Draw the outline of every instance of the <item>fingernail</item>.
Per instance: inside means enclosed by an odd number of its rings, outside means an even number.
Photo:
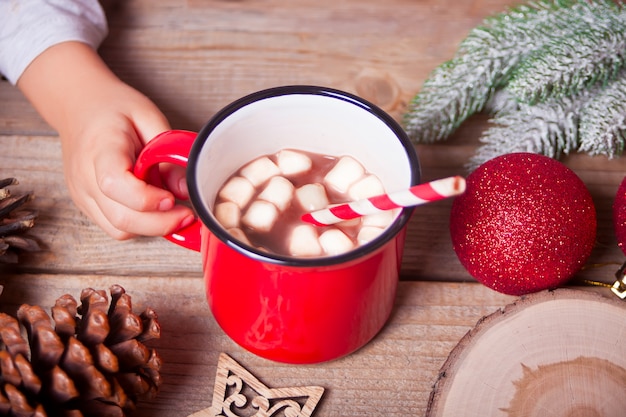
[[[158,206],[158,210],[161,211],[167,211],[172,209],[174,205],[174,201],[171,199],[166,199],[168,198],[161,200]]]
[[[184,178],[179,181],[179,192],[184,195],[186,195],[188,194],[187,183],[186,179]]]
[[[195,216],[193,215],[189,215],[182,220],[179,226],[180,229],[187,227],[195,221]]]

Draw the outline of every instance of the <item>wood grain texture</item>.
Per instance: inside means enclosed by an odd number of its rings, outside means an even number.
[[[15,176],[21,181],[16,190],[33,191],[37,198],[28,205],[39,211],[39,217],[32,234],[38,238],[44,248],[43,252],[24,255],[18,269],[24,271],[36,271],[58,273],[104,273],[122,275],[151,275],[170,276],[182,274],[201,277],[201,260],[199,254],[176,246],[160,238],[143,238],[121,242],[112,240],[80,212],[72,202],[64,182],[60,146],[57,138],[52,136],[0,136],[0,177]],[[409,223],[401,274],[406,280],[474,281],[459,262],[452,247],[448,229],[451,200],[445,200],[418,207]],[[612,201],[626,169],[626,160],[622,158],[610,161],[578,155],[569,157],[565,162],[577,173],[590,189],[598,214],[598,229],[597,242],[589,262],[589,269],[579,273],[577,277],[612,283],[614,273],[624,258],[616,243],[612,223]],[[425,180],[462,173],[463,158],[454,159],[457,148],[447,160],[442,154],[449,148],[455,148],[455,144],[418,146]]]
[[[103,57],[120,77],[146,94],[158,104],[175,128],[198,130],[213,113],[236,98],[262,88],[292,83],[319,84],[347,90],[374,101],[400,120],[408,102],[433,68],[452,56],[462,38],[485,17],[518,3],[510,0],[451,2],[394,0],[387,2],[347,0],[325,4],[313,0],[294,2],[271,0],[228,1],[224,0],[129,0],[106,2],[110,25],[110,34],[101,47]],[[42,214],[36,230],[47,250],[28,259],[20,268],[30,271],[75,271],[87,273],[142,274],[200,274],[199,257],[158,239],[141,239],[130,242],[113,242],[73,207],[64,185],[59,144],[55,134],[39,117],[16,89],[5,81],[0,84],[0,174],[19,176],[23,188],[35,190],[38,198],[34,204]],[[402,270],[402,279],[473,281],[453,254],[448,231],[450,201],[443,201],[417,209],[410,224]],[[621,263],[623,256],[615,245],[611,220],[611,204],[626,167],[626,158],[612,160],[576,155],[565,160],[589,186],[597,206],[599,222],[598,244],[591,260],[592,264]],[[425,180],[466,173],[464,165],[478,144],[478,138],[487,125],[486,117],[479,115],[466,122],[446,143],[417,146]],[[611,281],[614,266],[584,272],[583,277]]]
[[[225,353],[220,353],[214,387],[214,392],[210,411],[206,409],[187,417],[204,417],[235,414],[237,416],[244,416],[255,414],[271,416],[284,414],[295,417],[311,417],[315,411],[324,391],[323,387],[316,386],[296,387],[269,387],[259,380],[255,376]]]
[[[110,33],[101,48],[103,57],[120,77],[145,93],[157,103],[176,128],[199,129],[214,112],[240,96],[267,87],[295,83],[327,85],[377,98],[368,93],[390,83],[397,86],[399,100],[379,103],[396,116],[400,115],[406,103],[419,88],[423,80],[434,67],[450,57],[467,32],[485,17],[515,3],[510,0],[452,2],[394,0],[385,2],[349,0],[337,2],[266,0],[231,1],[227,0],[128,0],[130,1],[107,1]],[[0,114],[7,115],[0,123],[0,132],[7,134],[31,134],[52,133],[7,81],[0,82]],[[362,80],[363,75],[377,75],[372,82]]]
[[[158,311],[164,333],[157,346],[165,361],[163,389],[155,401],[140,404],[136,416],[185,416],[210,407],[219,354],[225,351],[267,385],[277,387],[316,385],[326,389],[315,415],[327,417],[384,415],[389,416],[424,415],[433,383],[449,353],[477,320],[514,300],[474,283],[455,256],[448,231],[451,200],[418,207],[409,225],[401,275],[406,282],[401,283],[392,319],[373,342],[351,356],[328,364],[300,366],[273,363],[248,353],[229,340],[216,325],[205,302],[200,256],[157,237],[121,242],[112,240],[80,213],[71,201],[64,182],[60,145],[56,133],[40,118],[16,88],[0,80],[0,177],[15,176],[20,180],[19,190],[33,190],[37,198],[30,204],[41,213],[33,232],[45,248],[42,252],[22,257],[19,266],[0,266],[0,309],[13,312],[22,302],[50,307],[58,296],[67,292],[77,295],[83,287],[107,288],[116,282],[126,287],[138,309],[149,304]],[[120,78],[142,91],[161,108],[174,128],[197,130],[221,107],[246,94],[267,87],[288,84],[317,84],[347,90],[377,103],[400,121],[406,107],[433,68],[450,58],[465,35],[485,17],[518,3],[514,0],[387,0],[300,0],[108,0],[110,34],[99,51]],[[625,257],[616,246],[610,211],[615,192],[626,171],[626,158],[613,159],[573,155],[563,159],[589,187],[598,211],[598,238],[588,269],[578,276],[613,283],[613,274]],[[489,121],[483,115],[472,117],[447,142],[417,146],[424,180],[466,173],[464,167]]]
[[[135,272],[168,276],[184,273],[190,275],[200,276],[201,261],[198,253],[183,249],[160,238],[154,239],[143,238],[121,242],[114,241],[79,211],[72,201],[64,181],[59,140],[54,137],[0,136],[0,148],[6,151],[0,158],[0,177],[16,177],[21,182],[14,190],[32,191],[36,197],[28,206],[40,212],[31,235],[36,236],[43,248],[41,252],[23,255],[19,267],[26,270],[59,273],[108,273],[126,275]]]
[[[187,416],[211,406],[219,355],[224,351],[266,385],[272,387],[322,386],[325,393],[314,415],[327,417],[380,415],[379,410],[388,416],[424,415],[431,389],[439,370],[449,353],[466,332],[482,317],[511,302],[515,298],[496,293],[478,284],[406,282],[400,285],[396,305],[389,322],[370,344],[348,357],[324,364],[308,365],[289,365],[272,362],[250,354],[235,344],[219,329],[206,304],[202,279],[179,276],[165,277],[147,276],[83,275],[3,274],[0,283],[4,288],[0,301],[1,310],[13,314],[21,303],[39,304],[48,311],[58,297],[66,293],[78,296],[83,288],[107,289],[113,284],[121,284],[133,299],[133,309],[139,311],[150,305],[157,313],[162,329],[161,338],[149,344],[157,349],[163,360],[163,385],[155,400],[139,404],[135,416],[168,417]]]
[[[526,417],[619,416],[623,414],[621,399],[626,393],[626,360],[619,346],[623,345],[626,332],[624,321],[614,319],[625,315],[626,304],[616,298],[610,298],[584,291],[568,289],[558,289],[529,295],[484,318],[457,345],[442,368],[426,413],[426,417],[463,415],[469,417],[489,416]]]

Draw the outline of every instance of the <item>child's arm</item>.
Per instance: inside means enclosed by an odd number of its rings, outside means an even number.
[[[193,214],[189,208],[175,205],[173,193],[146,184],[132,176],[132,167],[136,157],[146,142],[159,133],[169,128],[167,120],[155,105],[143,95],[118,79],[90,46],[80,42],[64,42],[47,49],[30,64],[19,79],[17,85],[49,124],[58,131],[62,141],[65,174],[71,196],[80,209],[114,238],[125,239],[137,235],[164,235],[191,221]],[[167,175],[167,185],[178,196],[185,196],[184,174],[179,169]]]

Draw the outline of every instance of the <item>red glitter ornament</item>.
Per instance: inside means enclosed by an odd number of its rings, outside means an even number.
[[[468,176],[466,192],[455,199],[452,205],[450,227],[452,242],[458,257],[470,274],[485,285],[499,292],[512,295],[520,295],[557,287],[565,282],[581,269],[588,258],[594,245],[596,233],[596,213],[590,193],[574,172],[561,163],[549,157],[530,153],[512,153],[495,158],[483,164]]]
[[[613,218],[614,228],[618,244],[621,250],[626,254],[626,182],[626,176],[622,181],[618,189],[613,205]]]

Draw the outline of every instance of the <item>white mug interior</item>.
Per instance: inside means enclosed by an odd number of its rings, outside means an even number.
[[[366,170],[377,175],[388,192],[406,189],[419,180],[419,167],[415,167],[418,160],[412,158],[395,130],[365,103],[342,94],[296,93],[263,96],[234,103],[219,114],[200,132],[192,150],[188,175],[204,208],[214,222],[213,209],[217,194],[224,183],[244,165],[262,155],[273,154],[283,149],[297,149],[327,155],[337,156],[350,155],[360,162]]]

